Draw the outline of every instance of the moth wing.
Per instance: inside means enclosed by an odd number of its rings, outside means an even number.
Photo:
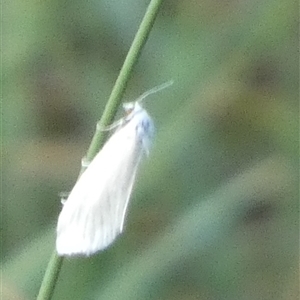
[[[108,141],[76,183],[61,211],[58,221],[56,247],[59,255],[90,255],[107,247],[122,231],[126,210],[132,189],[138,165],[142,156],[143,148],[142,144],[135,132],[127,130],[126,126],[115,133]]]

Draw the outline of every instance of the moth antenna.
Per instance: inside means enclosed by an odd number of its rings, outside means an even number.
[[[153,88],[147,91],[137,98],[136,102],[140,102],[142,101],[148,96],[164,89],[172,85],[174,82],[175,81],[171,80],[167,82]]]

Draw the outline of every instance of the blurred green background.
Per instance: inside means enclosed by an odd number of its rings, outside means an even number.
[[[298,122],[299,112],[298,21],[298,3],[294,1],[268,0],[262,1],[230,1],[204,0],[200,1],[165,1],[142,55],[133,73],[124,100],[131,101],[148,89],[172,79],[176,82],[172,87],[152,96],[146,103],[147,110],[156,122],[157,133],[152,153],[142,166],[133,192],[123,235],[108,249],[88,259],[65,259],[53,299],[221,299],[238,300],[299,299],[299,217]],[[2,24],[2,92],[4,101],[2,119],[2,218],[1,239],[2,299],[35,299],[47,264],[54,247],[56,221],[61,208],[59,192],[70,191],[78,175],[81,159],[88,147],[109,95],[148,3],[140,0],[114,1],[17,1],[3,1]]]

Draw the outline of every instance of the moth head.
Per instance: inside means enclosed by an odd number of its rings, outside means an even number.
[[[142,106],[136,101],[137,102],[128,102],[123,104],[123,108],[125,112],[125,118],[129,119],[135,114],[143,110]]]

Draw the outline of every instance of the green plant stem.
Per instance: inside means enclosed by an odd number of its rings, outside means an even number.
[[[131,75],[133,68],[139,57],[143,47],[147,40],[163,0],[152,0],[149,5],[131,46],[111,93],[100,121],[99,120],[98,125],[86,155],[86,160],[91,161],[103,145],[107,134],[107,132],[100,129],[100,128],[104,128],[110,124],[114,118],[121,101],[124,92]],[[63,257],[59,257],[56,252],[56,250],[54,250],[47,267],[37,298],[37,300],[51,300],[63,262]],[[84,167],[82,167],[80,174],[84,171]]]
[[[52,255],[50,259],[44,276],[42,284],[40,288],[39,294],[37,298],[38,300],[51,299],[53,294],[58,277],[62,266],[63,259],[64,258],[57,255],[56,251],[53,251]]]

